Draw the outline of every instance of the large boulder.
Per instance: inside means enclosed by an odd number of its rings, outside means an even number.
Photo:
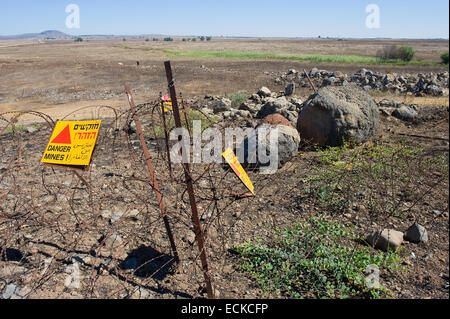
[[[379,114],[378,107],[374,100],[364,91],[355,85],[351,84],[339,87],[324,87],[310,97],[304,104],[304,106],[298,117],[297,128],[300,134],[301,138],[321,146],[337,146],[342,145],[343,141],[351,141],[357,144],[363,143],[369,140],[379,128]]]
[[[241,144],[236,151],[238,157],[240,162],[251,168],[260,168],[260,172],[267,174],[273,174],[278,169],[284,166],[293,156],[297,154],[300,141],[300,137],[296,129],[290,126],[280,125],[262,124],[257,127]],[[270,151],[276,150],[275,145],[277,148],[277,154]],[[266,119],[269,122],[274,119]],[[276,145],[271,143],[276,143]]]

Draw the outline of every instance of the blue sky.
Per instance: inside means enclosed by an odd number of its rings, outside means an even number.
[[[447,0],[310,0],[306,1],[298,0],[178,0],[162,1],[146,0],[33,0],[9,0],[1,2],[0,11],[0,35],[20,34],[55,29],[74,35],[93,34],[137,35],[144,34],[242,36],[316,37],[320,35],[324,37],[382,37],[405,38],[449,38],[449,5]],[[67,15],[65,11],[66,5],[74,3],[80,7],[80,29],[67,29],[65,23]],[[380,7],[380,29],[368,29],[365,24],[367,16],[366,5],[374,3]]]

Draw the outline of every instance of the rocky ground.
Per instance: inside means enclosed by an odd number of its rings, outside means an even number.
[[[69,171],[42,166],[39,162],[51,132],[51,125],[42,123],[8,129],[0,136],[1,161],[0,166],[0,240],[2,255],[0,263],[0,291],[3,298],[200,298],[206,296],[194,234],[192,230],[189,205],[181,167],[175,165],[170,177],[160,119],[150,102],[139,107],[146,137],[166,205],[181,260],[179,266],[175,264],[152,186],[148,181],[139,141],[128,111],[118,112],[117,117],[104,120],[91,168],[82,174],[87,184]],[[386,229],[400,232],[399,240],[389,244],[399,248],[402,270],[384,270],[381,274],[382,284],[392,289],[392,298],[449,298],[448,221],[448,169],[439,168],[433,159],[442,158],[448,162],[449,142],[448,126],[449,122],[448,106],[419,105],[384,99],[375,104],[379,123],[377,133],[361,146],[362,153],[374,143],[387,148],[405,145],[423,149],[423,157],[413,158],[408,179],[400,179],[390,194],[380,184],[363,199],[351,202],[345,210],[337,213],[327,204],[319,201],[307,193],[309,177],[317,174],[317,169],[326,168],[319,151],[304,141],[289,155],[289,159],[274,175],[263,175],[249,169],[249,175],[255,185],[256,197],[238,196],[248,192],[232,172],[221,165],[193,165],[196,192],[216,294],[220,298],[260,298],[264,296],[254,278],[240,269],[241,260],[233,248],[256,238],[271,242],[273,227],[286,228],[297,222],[322,214],[333,221],[354,226],[357,233],[364,236]],[[274,79],[287,88],[283,91],[273,93],[265,86],[253,94],[191,97],[186,100],[186,105],[195,116],[221,129],[228,127],[256,128],[267,115],[279,114],[287,120],[284,124],[295,128],[308,96],[298,96],[296,87],[310,85],[304,73],[291,70]],[[418,95],[448,95],[448,73],[413,75],[378,74],[365,69],[352,76],[313,69],[307,72],[317,87],[340,86],[352,82],[366,90],[389,90]],[[399,214],[388,214],[385,207],[371,206],[369,202],[387,203],[392,199],[399,208]],[[415,222],[421,226],[419,236],[411,230],[404,240],[403,235]],[[267,297],[283,299],[287,295],[272,293]],[[314,292],[307,292],[304,296],[314,298]],[[384,248],[374,242],[374,250]],[[352,181],[349,174],[341,179]]]

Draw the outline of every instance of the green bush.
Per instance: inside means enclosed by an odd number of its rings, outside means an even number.
[[[400,55],[400,59],[407,62],[412,61],[415,55],[415,50],[410,46],[403,46],[399,48]]]
[[[83,42],[83,39],[80,37],[79,37],[75,39],[74,42]]]
[[[402,46],[400,47],[396,45],[390,45],[392,46],[387,46],[385,47],[381,50],[377,52],[377,57],[378,57],[384,60],[402,60],[408,62],[412,60],[415,54],[415,50],[412,47],[408,46]]]
[[[232,102],[232,106],[233,108],[237,108],[248,99],[248,97],[247,92],[243,91],[239,91],[241,92],[237,92],[230,95],[228,97]]]
[[[242,270],[251,274],[256,280],[265,294],[272,292],[296,298],[341,298],[358,297],[379,298],[388,297],[391,292],[385,288],[369,288],[366,282],[366,270],[369,265],[375,265],[380,269],[389,267],[396,268],[401,260],[396,252],[385,253],[373,250],[369,247],[347,247],[343,242],[351,242],[360,238],[353,233],[349,227],[326,221],[321,218],[312,218],[310,223],[295,224],[293,229],[277,230],[276,241],[268,246],[259,241],[257,244],[249,243],[235,249],[243,257]]]
[[[447,64],[449,64],[449,52],[446,52],[442,54],[441,57],[442,63]]]

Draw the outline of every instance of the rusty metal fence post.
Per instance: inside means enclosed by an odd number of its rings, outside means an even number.
[[[126,85],[125,87],[131,109],[136,126],[137,131],[139,135],[140,141],[142,146],[150,177],[150,180],[155,190],[162,217],[165,225],[166,230],[170,243],[173,255],[176,263],[179,263],[179,256],[177,250],[172,232],[170,226],[163,200],[159,187],[154,171],[150,156],[146,142],[142,131],[142,127],[138,116],[136,112],[135,104],[131,92],[130,86]]]
[[[191,208],[192,220],[193,224],[201,260],[203,273],[206,285],[207,294],[209,299],[213,299],[215,297],[209,272],[209,268],[208,257],[205,249],[204,240],[201,227],[195,196],[193,182],[191,175],[190,167],[189,163],[183,163],[184,173],[185,171],[185,177]],[[171,65],[170,61],[165,61],[165,66],[167,79],[172,102],[174,118],[177,128],[182,128],[182,124],[177,99]]]
[[[159,100],[160,106],[160,112],[164,130],[165,137],[166,149],[168,161],[169,172],[171,180],[172,182],[173,180],[173,175],[171,163],[170,147],[169,142],[169,133],[166,121],[165,109],[164,102],[162,97],[162,93],[160,93],[160,102]]]

